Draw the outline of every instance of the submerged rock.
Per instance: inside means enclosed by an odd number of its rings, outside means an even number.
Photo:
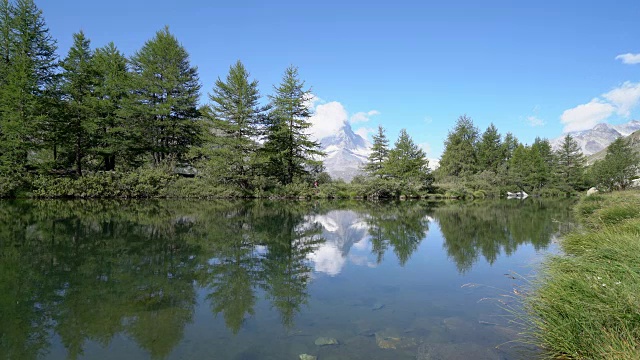
[[[300,360],[317,360],[317,356],[315,356],[307,354],[300,354],[299,356]]]
[[[375,333],[375,337],[377,346],[382,349],[394,349],[407,348],[412,347],[417,345],[416,339],[410,338],[402,338],[398,332],[394,330],[390,329],[386,329]]]
[[[385,307],[385,304],[378,302],[374,303],[374,304],[371,309],[372,311],[376,311],[381,309]]]
[[[315,345],[320,346],[334,345],[338,345],[339,344],[338,340],[334,338],[324,337],[320,337],[315,340]]]

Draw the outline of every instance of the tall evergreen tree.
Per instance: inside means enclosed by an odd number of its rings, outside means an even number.
[[[235,65],[231,66],[225,82],[220,79],[216,81],[213,91],[209,96],[212,103],[210,107],[216,137],[213,163],[217,164],[216,175],[229,182],[247,189],[256,169],[257,159],[258,140],[262,133],[262,125],[264,121],[264,116],[268,108],[259,104],[260,96],[258,88],[258,81],[249,79],[249,74],[241,62],[237,61]]]
[[[402,129],[397,140],[394,145],[394,148],[389,151],[388,161],[385,162],[384,173],[393,178],[401,179],[405,180],[422,181],[427,179],[429,170],[426,155],[423,150],[418,147],[407,133],[406,129]]]
[[[533,165],[534,167],[535,178],[534,183],[537,188],[541,188],[552,183],[554,179],[553,173],[553,169],[555,165],[555,157],[551,146],[548,140],[537,137],[531,147],[531,149],[534,153],[535,160]]]
[[[383,170],[385,162],[387,161],[389,153],[388,140],[385,133],[385,129],[381,126],[378,126],[378,132],[373,137],[373,142],[370,154],[368,158],[368,162],[365,164],[364,169],[370,176],[377,176],[381,178],[384,176]]]
[[[512,133],[508,132],[505,136],[502,146],[502,150],[504,162],[508,162],[511,158],[516,148],[520,145],[518,140]]]
[[[196,121],[199,116],[197,105],[200,87],[197,68],[190,65],[188,52],[169,31],[168,26],[156,33],[130,60],[133,73],[132,85],[133,93],[128,105],[122,114],[134,122],[140,150],[151,155],[154,165],[180,160],[191,146],[199,144],[200,138]]]
[[[106,171],[115,170],[117,158],[121,159],[124,164],[129,162],[130,149],[134,146],[130,135],[131,131],[128,122],[119,115],[129,96],[130,77],[127,66],[127,60],[112,42],[103,47],[96,49],[93,59],[97,80],[94,93],[96,100],[96,141],[93,152],[97,157],[102,159],[102,168]]]
[[[591,172],[597,185],[609,190],[624,189],[628,187],[632,179],[637,173],[640,166],[640,156],[633,148],[627,139],[619,138],[609,145],[604,159],[596,162],[592,166]]]
[[[0,66],[0,156],[0,171],[18,173],[26,167],[29,151],[37,149],[43,136],[42,129],[46,129],[46,119],[52,108],[51,91],[57,80],[56,71],[58,62],[55,54],[56,44],[50,35],[41,12],[32,0],[18,0],[12,5],[8,0],[1,0],[0,5],[0,49],[3,59]]]
[[[571,189],[578,189],[583,186],[584,180],[584,174],[586,159],[581,150],[578,144],[569,133],[565,137],[561,146],[555,153],[557,164],[556,169],[556,173],[558,177],[559,185],[568,187]]]
[[[90,48],[90,41],[82,31],[73,35],[74,42],[62,64],[63,71],[62,75],[63,79],[62,89],[65,108],[65,119],[63,123],[65,135],[64,139],[72,155],[77,175],[82,177],[83,162],[93,145],[97,125],[95,121],[95,99],[93,95],[97,78],[93,62],[93,54]]]
[[[285,72],[281,84],[275,88],[275,94],[270,96],[272,108],[268,121],[267,138],[264,148],[268,158],[268,173],[279,180],[283,184],[291,184],[296,177],[303,177],[310,174],[310,168],[318,167],[320,161],[316,159],[324,154],[319,149],[319,143],[311,139],[307,131],[312,126],[309,120],[311,113],[307,105],[310,95],[310,91],[304,89],[304,82],[299,79],[297,67],[289,66]]]
[[[497,172],[498,168],[503,163],[503,154],[501,137],[496,126],[492,123],[483,134],[478,144],[478,170],[481,171],[487,170]]]
[[[464,115],[459,117],[453,130],[450,131],[445,142],[445,148],[440,163],[440,170],[444,175],[455,176],[461,176],[473,174],[477,169],[477,160],[476,145],[478,138],[478,131],[469,117]]]

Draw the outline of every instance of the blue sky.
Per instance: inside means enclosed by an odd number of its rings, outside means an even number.
[[[285,68],[291,64],[298,66],[302,77],[317,97],[317,130],[328,132],[344,120],[353,119],[353,127],[363,134],[381,124],[393,142],[401,128],[406,128],[415,141],[429,150],[429,157],[440,157],[445,137],[459,116],[466,113],[482,131],[493,121],[502,133],[513,132],[521,141],[529,143],[537,136],[555,138],[564,131],[589,128],[599,122],[620,123],[640,118],[640,54],[640,1],[412,1],[398,0],[386,2],[366,1],[224,1],[169,0],[139,1],[36,0],[59,47],[59,56],[64,57],[70,45],[73,33],[82,29],[97,47],[112,41],[127,55],[131,55],[166,24],[190,53],[192,64],[198,66],[205,101],[217,77],[224,77],[230,65],[240,58],[260,84],[263,95],[271,93],[272,85],[278,83]]]

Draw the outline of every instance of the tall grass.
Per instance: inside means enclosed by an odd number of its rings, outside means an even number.
[[[528,328],[529,339],[541,347],[549,358],[576,359],[640,359],[640,192],[622,192],[613,194],[583,198],[575,208],[576,215],[584,225],[582,229],[564,237],[561,241],[562,255],[552,256],[544,262],[533,287],[524,297],[525,318]]]

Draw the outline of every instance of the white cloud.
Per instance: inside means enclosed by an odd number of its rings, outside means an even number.
[[[354,131],[357,135],[359,135],[366,140],[369,140],[369,136],[372,134],[377,132],[377,128],[361,127]]]
[[[637,54],[628,53],[624,54],[621,54],[615,57],[616,60],[620,60],[625,64],[640,64],[640,54]]]
[[[372,116],[380,115],[380,112],[376,110],[370,110],[372,111],[364,112],[359,112],[352,115],[350,119],[351,123],[354,124],[360,122],[368,122]]]
[[[561,122],[565,125],[564,132],[578,131],[589,129],[601,122],[616,114],[622,117],[628,118],[632,115],[632,111],[640,102],[640,83],[634,83],[627,81],[618,87],[604,94],[597,98],[592,99],[589,103],[580,105],[568,110],[564,111],[561,117]]]
[[[579,105],[571,109],[565,110],[561,116],[561,122],[565,125],[564,132],[579,131],[589,129],[611,116],[616,110],[614,106],[608,103],[603,102],[597,98],[586,104]]]
[[[632,83],[627,81],[621,86],[610,91],[602,96],[616,107],[617,114],[624,117],[630,117],[631,111],[640,101],[640,83]]]
[[[341,103],[333,101],[325,104],[316,105],[314,114],[310,119],[312,126],[309,131],[317,140],[333,134],[343,126],[349,119],[347,111]]]
[[[544,120],[541,119],[534,115],[527,117],[527,121],[529,124],[529,125],[533,127],[544,126],[545,124]]]
[[[313,138],[317,140],[332,135],[346,124],[344,123],[363,122],[365,117],[367,122],[370,117],[381,114],[377,110],[373,110],[366,112],[360,112],[355,114],[350,117],[348,112],[344,106],[339,102],[335,101],[330,102],[326,102],[314,95],[311,99],[307,101],[309,108],[313,110],[313,114],[310,119],[312,125],[309,131]],[[356,130],[355,132],[367,139],[369,134],[376,130],[367,127],[363,127]]]
[[[314,94],[310,94],[310,96],[306,99],[305,104],[309,110],[314,111],[319,104],[323,104],[324,102],[325,101],[318,97]]]

